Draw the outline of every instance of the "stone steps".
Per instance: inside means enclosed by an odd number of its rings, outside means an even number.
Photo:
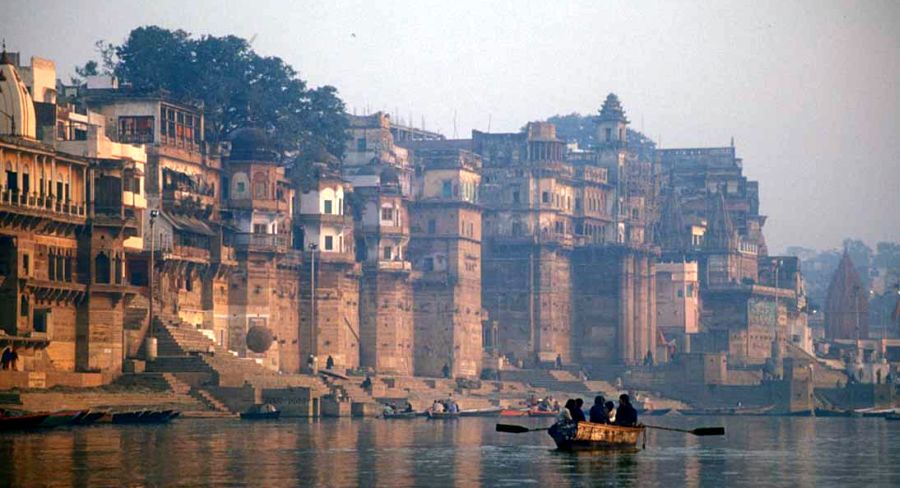
[[[227,406],[215,398],[212,394],[205,390],[198,388],[191,388],[190,391],[191,396],[207,406],[208,408],[217,412],[228,413],[233,413],[227,407]]]
[[[175,375],[171,373],[162,373],[162,378],[166,381],[169,386],[171,390],[179,394],[183,394],[185,395],[190,394],[191,390],[191,386],[177,379]]]

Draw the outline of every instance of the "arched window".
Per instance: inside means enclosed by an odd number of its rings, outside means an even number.
[[[21,297],[20,304],[20,316],[27,317],[29,316],[29,303],[28,299],[26,295],[22,295]]]
[[[96,256],[95,261],[95,282],[109,284],[111,276],[110,261],[109,257],[105,253],[101,253]]]

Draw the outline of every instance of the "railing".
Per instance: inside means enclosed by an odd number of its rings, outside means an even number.
[[[29,194],[7,189],[0,191],[0,205],[6,205],[20,208],[37,210],[71,216],[86,217],[86,209],[84,205],[80,205],[67,201],[63,201],[53,197],[34,194]]]
[[[233,235],[233,243],[235,247],[255,251],[268,251],[281,252],[287,249],[289,242],[288,236],[276,234],[237,233]]]

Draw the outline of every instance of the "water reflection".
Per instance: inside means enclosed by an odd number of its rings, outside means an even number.
[[[701,438],[665,432],[650,432],[646,450],[635,453],[557,453],[546,433],[507,435],[493,432],[495,419],[462,419],[457,421],[397,420],[285,420],[269,423],[242,423],[238,421],[182,420],[166,426],[102,426],[56,430],[27,434],[0,434],[0,486],[194,486],[199,485],[312,486],[520,486],[524,484],[559,487],[591,485],[640,486],[799,486],[844,485],[899,486],[900,447],[890,439],[900,434],[900,426],[877,419],[731,417],[722,419],[665,417],[653,421],[670,426],[726,425],[727,438]]]

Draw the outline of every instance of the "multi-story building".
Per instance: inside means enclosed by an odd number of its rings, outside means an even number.
[[[300,327],[300,359],[306,358],[305,366],[309,366],[311,357],[318,359],[312,365],[325,366],[329,355],[337,368],[355,368],[360,365],[359,294],[360,265],[355,260],[353,228],[353,216],[346,212],[350,207],[347,201],[350,186],[341,176],[337,162],[323,156],[316,161],[296,167],[296,172],[292,175],[293,183],[300,191],[294,200],[295,248],[303,251],[303,265],[300,278],[301,302]]]
[[[300,302],[300,254],[292,249],[293,188],[267,135],[259,129],[245,128],[232,133],[223,183],[224,210],[230,230],[228,237],[235,252],[236,266],[230,276],[230,286],[212,290],[213,295],[221,295],[220,300],[227,300],[228,324],[228,347],[242,355],[262,359],[265,366],[281,372],[295,373],[301,370],[299,324]]]
[[[416,198],[411,210],[411,237],[408,254],[414,268],[413,294],[415,333],[415,371],[417,375],[438,376],[447,371],[451,376],[476,377],[482,372],[483,344],[482,276],[484,272],[482,262],[482,210],[480,202],[481,160],[477,155],[442,141],[405,142],[414,150],[416,165]]]
[[[412,170],[407,149],[395,145],[390,118],[378,112],[374,116],[350,117],[350,136],[343,163],[344,175],[352,185],[355,205],[355,246],[358,260],[362,262],[362,276],[360,284],[359,324],[361,365],[377,372],[412,375],[414,371],[413,291],[410,278],[411,264],[407,256],[409,238],[409,204]]]

